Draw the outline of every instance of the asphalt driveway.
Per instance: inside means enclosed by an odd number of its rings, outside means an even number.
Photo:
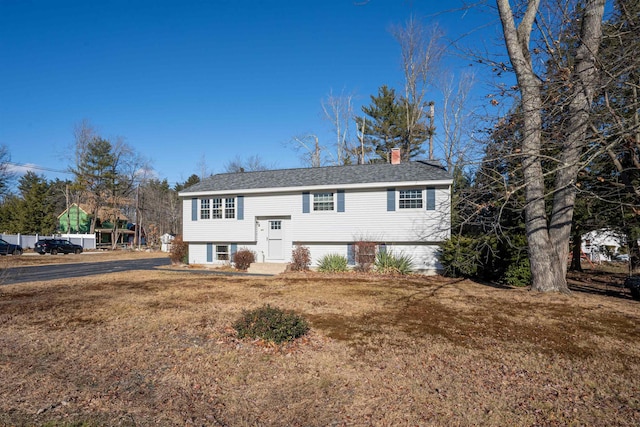
[[[54,264],[37,266],[14,267],[5,269],[0,277],[0,285],[4,285],[36,281],[42,281],[102,274],[134,270],[151,270],[157,267],[170,265],[170,259],[165,257],[153,258],[95,262],[60,264]]]

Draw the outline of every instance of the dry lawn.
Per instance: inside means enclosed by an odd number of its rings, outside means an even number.
[[[167,257],[166,253],[155,251],[114,250],[116,251],[88,251],[78,255],[74,254],[60,254],[54,255],[46,254],[42,255],[29,251],[21,256],[0,256],[0,269],[14,267],[32,266],[53,264],[70,263],[80,263],[110,261],[124,259],[146,258],[153,257]]]
[[[515,425],[640,426],[640,303],[630,300],[624,292],[610,297],[601,292],[574,292],[572,296],[544,295],[443,278],[404,278],[349,275],[290,274],[272,278],[213,276],[193,272],[163,270],[130,274],[119,273],[71,280],[0,286],[0,425],[22,426],[173,425],[278,426]],[[313,326],[310,335],[290,345],[275,347],[262,342],[236,339],[231,325],[243,311],[266,303],[303,314]]]

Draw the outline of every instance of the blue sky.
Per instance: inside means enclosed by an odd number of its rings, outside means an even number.
[[[301,167],[297,154],[285,144],[295,135],[315,133],[324,144],[330,142],[330,124],[322,119],[320,101],[332,91],[354,94],[357,113],[383,83],[399,89],[403,84],[399,46],[389,32],[390,26],[403,24],[412,14],[428,25],[437,22],[450,40],[488,24],[484,30],[475,32],[462,43],[491,45],[498,30],[496,18],[478,11],[437,13],[462,6],[463,2],[372,0],[361,6],[355,0],[312,0],[124,1],[50,1],[0,0],[0,144],[8,146],[13,163],[38,166],[35,171],[51,178],[72,176],[52,172],[70,167],[74,125],[87,118],[104,138],[124,137],[129,144],[150,161],[158,177],[181,183],[193,173],[199,174],[204,159],[209,173],[222,172],[227,161],[258,154],[264,162],[279,168]],[[452,55],[445,60],[446,69],[454,74],[468,68],[471,61]],[[474,102],[483,103],[483,89],[479,84]],[[438,93],[432,93],[438,107]]]

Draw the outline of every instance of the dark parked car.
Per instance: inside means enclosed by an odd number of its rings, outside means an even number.
[[[630,289],[631,294],[634,299],[639,300],[640,300],[640,276],[630,276],[625,280],[624,285],[626,287]]]
[[[9,243],[2,239],[0,239],[0,255],[9,255],[7,254],[16,255],[22,255],[23,251],[22,247],[18,245]]]
[[[83,249],[81,245],[74,244],[68,240],[64,239],[45,239],[37,241],[34,247],[35,252],[44,255],[45,253],[49,253],[53,255],[60,253],[66,254],[69,253],[73,253],[78,254],[82,253]]]

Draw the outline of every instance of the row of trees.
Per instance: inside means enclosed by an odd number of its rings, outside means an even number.
[[[88,122],[84,121],[77,126],[74,133],[76,141],[75,162],[68,170],[75,176],[72,180],[48,180],[31,171],[17,178],[17,192],[10,192],[10,182],[16,178],[10,171],[10,153],[6,147],[0,147],[0,207],[0,230],[9,233],[36,234],[50,234],[60,231],[59,215],[75,203],[89,212],[91,221],[89,232],[94,233],[99,221],[114,224],[112,242],[116,242],[118,235],[118,220],[126,217],[138,226],[150,244],[157,244],[161,235],[165,233],[177,234],[181,231],[182,214],[178,196],[180,190],[199,181],[198,175],[193,175],[186,181],[171,188],[167,181],[151,177],[149,168],[138,154],[119,137],[114,143],[100,136]],[[80,219],[76,218],[71,224],[78,224]],[[136,239],[143,235],[136,233]],[[71,232],[79,232],[72,228]]]

